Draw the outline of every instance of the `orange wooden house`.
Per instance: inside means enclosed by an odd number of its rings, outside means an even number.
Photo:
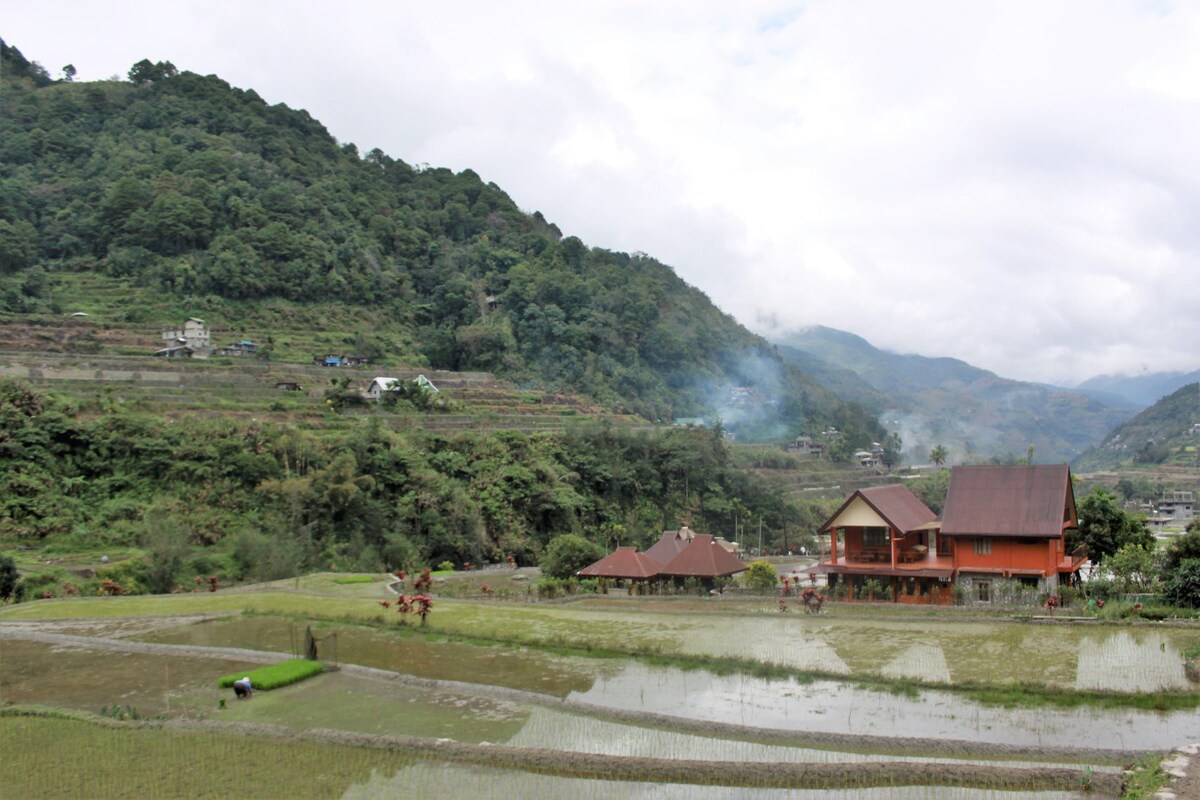
[[[829,547],[816,570],[827,574],[830,585],[845,584],[850,598],[865,587],[883,588],[874,599],[910,603],[953,603],[953,586],[959,585],[971,601],[990,602],[996,580],[1013,579],[1045,592],[1056,592],[1061,580],[1078,570],[1086,558],[1086,549],[1065,553],[1065,532],[1078,524],[1069,470],[1066,465],[953,467],[944,512],[941,520],[902,484],[874,487],[855,491],[817,533],[829,536]]]

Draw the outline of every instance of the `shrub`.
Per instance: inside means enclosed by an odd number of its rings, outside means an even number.
[[[0,604],[6,603],[11,599],[19,599],[18,590],[20,583],[20,577],[16,567],[14,559],[8,556],[0,555]]]
[[[129,559],[97,570],[96,577],[101,581],[111,581],[120,585],[123,594],[146,594],[146,577],[149,571],[149,566],[146,562],[139,559]]]
[[[548,577],[565,579],[574,576],[576,572],[603,557],[605,553],[600,546],[578,535],[568,534],[555,537],[549,543],[539,562],[542,573]]]
[[[1177,568],[1168,575],[1164,583],[1164,594],[1168,602],[1175,606],[1187,608],[1195,608],[1200,607],[1200,558],[1193,558],[1182,561]]]
[[[446,560],[438,564],[437,570],[441,572],[455,572],[455,565],[450,560]]]
[[[756,560],[750,564],[742,579],[745,585],[751,590],[761,592],[773,592],[778,582],[778,576],[774,567],[765,560]]]

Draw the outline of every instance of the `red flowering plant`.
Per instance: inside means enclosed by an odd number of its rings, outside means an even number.
[[[421,616],[421,624],[424,626],[427,622],[427,617],[432,610],[433,602],[431,596],[422,594],[413,598],[413,604],[416,605],[416,612]]]
[[[1057,595],[1049,595],[1045,601],[1044,606],[1049,614],[1052,615],[1055,609],[1060,605],[1061,601]]]
[[[826,600],[825,596],[819,593],[815,589],[809,588],[800,593],[805,606],[805,613],[819,613],[823,604]]]
[[[403,595],[399,595],[396,601],[396,608],[398,613],[401,614],[401,620],[406,623],[408,616],[412,609],[412,604],[411,599]]]

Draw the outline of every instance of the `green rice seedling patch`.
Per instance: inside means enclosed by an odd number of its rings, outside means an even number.
[[[240,673],[228,674],[220,677],[218,684],[221,688],[231,688],[235,681],[248,676],[255,691],[268,691],[290,685],[311,677],[323,671],[322,662],[303,659],[294,659]]]
[[[372,583],[381,580],[371,575],[353,575],[351,576],[337,577],[332,579],[334,584],[341,585]]]

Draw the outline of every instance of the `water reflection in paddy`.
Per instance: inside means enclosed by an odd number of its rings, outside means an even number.
[[[741,675],[719,676],[706,672],[653,668],[630,662],[615,675],[599,676],[590,690],[572,693],[571,699],[617,708],[759,727],[866,735],[918,737],[1033,746],[1129,749],[1166,749],[1200,738],[1200,716],[1193,711],[1163,713],[1124,709],[1117,710],[1040,708],[1014,709],[987,707],[948,692],[924,691],[916,699],[825,681],[802,684],[791,681],[769,681]]]

